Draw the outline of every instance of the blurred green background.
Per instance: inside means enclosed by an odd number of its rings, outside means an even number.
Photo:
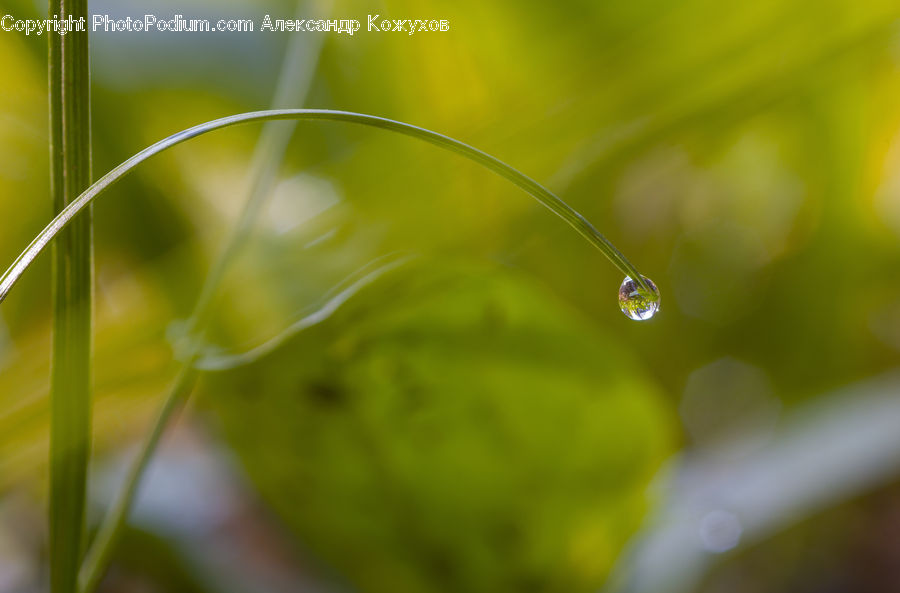
[[[518,189],[474,164],[414,140],[336,123],[299,123],[253,235],[228,272],[210,333],[209,360],[259,347],[322,305],[339,288],[373,270],[332,315],[237,369],[209,372],[149,474],[132,522],[103,591],[340,591],[419,593],[450,591],[888,592],[900,589],[900,190],[900,8],[894,0],[628,1],[413,1],[205,2],[91,2],[89,11],[114,17],[182,14],[187,18],[335,18],[448,19],[445,33],[93,33],[92,38],[94,169],[96,177],[156,140],[205,120],[270,107],[286,55],[303,71],[294,88],[300,106],[351,110],[394,118],[448,134],[497,156],[550,187],[586,216],[661,289],[663,311],[648,323],[631,323],[615,304],[620,275],[598,252]],[[98,520],[178,367],[171,345],[248,194],[252,158],[263,127],[249,124],[195,139],[144,164],[96,203],[96,389],[91,524]],[[43,591],[49,325],[49,259],[43,257],[0,308],[0,592]],[[10,262],[49,220],[46,38],[0,31],[0,262]],[[43,4],[3,0],[0,13],[40,19]]]

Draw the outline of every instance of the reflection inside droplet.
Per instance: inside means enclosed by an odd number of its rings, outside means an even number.
[[[619,288],[618,298],[621,311],[632,320],[641,321],[650,319],[658,312],[660,304],[660,294],[654,283],[646,277],[641,277],[651,289],[650,293],[636,281],[627,275]]]

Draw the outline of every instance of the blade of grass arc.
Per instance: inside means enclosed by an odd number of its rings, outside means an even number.
[[[4,300],[9,291],[21,275],[56,235],[72,221],[84,208],[116,182],[142,162],[171,147],[206,133],[236,125],[253,122],[280,120],[338,121],[382,129],[419,139],[460,155],[483,166],[518,186],[559,217],[601,252],[624,274],[638,281],[644,290],[652,292],[643,277],[621,252],[586,219],[548,189],[504,162],[474,147],[442,134],[413,125],[381,117],[345,111],[310,109],[276,109],[238,114],[203,123],[175,134],[144,149],[103,176],[64,210],[43,230],[0,278],[0,303]]]

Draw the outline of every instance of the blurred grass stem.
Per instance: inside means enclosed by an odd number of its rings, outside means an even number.
[[[133,461],[121,490],[104,518],[85,559],[79,579],[79,592],[90,593],[96,589],[110,561],[112,553],[127,522],[127,518],[147,466],[169,421],[187,400],[196,384],[198,372],[193,366],[199,355],[199,344],[208,323],[217,291],[228,268],[248,237],[274,185],[280,165],[296,127],[296,121],[284,122],[268,122],[264,127],[255,149],[251,167],[249,196],[235,225],[207,275],[192,313],[186,325],[182,355],[183,366],[168,394],[150,433],[143,443],[137,457]],[[272,107],[302,103],[312,80],[321,47],[321,37],[292,36],[281,68]],[[302,13],[305,2],[300,2],[297,14]]]

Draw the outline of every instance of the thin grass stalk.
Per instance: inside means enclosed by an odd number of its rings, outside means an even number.
[[[297,125],[297,121],[273,122],[264,126],[254,152],[251,169],[249,195],[232,231],[220,253],[208,272],[191,316],[186,325],[186,335],[191,336],[202,333],[205,329],[214,298],[228,268],[250,234],[252,229],[273,189],[277,174]],[[315,37],[293,36],[289,43],[278,81],[271,108],[276,109],[304,103],[317,64],[322,42],[321,36]],[[301,2],[297,15],[304,14],[305,3]]]
[[[250,173],[249,196],[235,225],[207,275],[192,313],[185,326],[187,339],[178,355],[183,357],[181,370],[169,392],[149,434],[143,443],[112,506],[105,516],[84,561],[79,577],[79,593],[93,593],[111,561],[112,554],[127,522],[127,518],[147,467],[168,424],[189,397],[197,381],[198,373],[194,366],[199,353],[200,340],[205,331],[218,289],[231,263],[247,239],[271,192],[290,140],[296,127],[297,121],[274,121],[265,125],[255,149]],[[321,37],[292,36],[279,75],[272,107],[279,107],[303,103],[311,82],[321,48]],[[298,14],[302,14],[306,3],[298,2]]]
[[[169,419],[173,417],[186,401],[196,384],[199,372],[190,364],[184,364],[181,369],[150,432],[143,443],[127,474],[122,488],[102,523],[78,576],[78,592],[93,592],[99,584],[109,564],[114,550],[126,522],[127,517],[141,483],[141,479],[144,474],[164,432]]]
[[[92,218],[90,208],[59,234],[52,251],[53,333],[52,337],[51,386],[49,525],[50,588],[52,593],[73,593],[76,589],[83,542],[87,470],[90,452],[91,377],[93,285]],[[50,185],[54,213],[59,214],[91,185],[90,81],[88,33],[84,31],[60,35],[48,35],[50,138]],[[69,16],[87,19],[87,0],[49,0],[49,18]]]

